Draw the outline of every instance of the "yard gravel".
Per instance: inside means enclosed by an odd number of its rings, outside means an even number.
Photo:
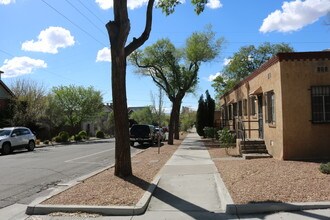
[[[235,204],[242,204],[264,202],[311,202],[330,201],[330,175],[324,174],[319,171],[320,163],[316,162],[290,161],[282,161],[271,158],[263,159],[241,160],[230,160],[230,158],[234,159],[236,149],[232,149],[230,156],[226,154],[225,149],[221,148],[216,144],[207,144],[210,154]]]
[[[110,205],[130,206],[135,205],[140,200],[154,178],[176,150],[181,143],[185,136],[185,134],[180,136],[180,140],[174,140],[174,145],[168,145],[165,141],[160,149],[160,154],[158,154],[158,147],[156,146],[145,149],[144,151],[132,157],[132,162],[133,176],[125,178],[121,178],[114,175],[114,168],[108,169],[87,179],[71,188],[58,194],[43,202],[43,204],[79,205],[112,206]]]

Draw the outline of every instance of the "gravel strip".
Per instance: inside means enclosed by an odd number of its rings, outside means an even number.
[[[50,198],[41,204],[82,205],[110,206],[113,205],[128,206],[135,205],[140,200],[154,178],[167,161],[176,150],[181,143],[185,136],[185,133],[179,140],[175,140],[173,145],[167,145],[166,141],[160,150],[160,154],[158,154],[158,147],[151,147],[140,153],[132,157],[132,162],[133,176],[125,178],[120,178],[114,175],[114,168],[111,168],[100,173],[85,180],[81,183],[61,193]]]
[[[231,157],[226,154],[225,150],[213,146],[209,146],[209,152],[227,187],[233,200],[237,204],[242,204],[262,202],[309,202],[330,201],[330,175],[322,174],[319,170],[320,163],[314,162],[286,161],[276,160],[272,158],[264,159],[240,160],[216,160],[219,158],[226,158]]]

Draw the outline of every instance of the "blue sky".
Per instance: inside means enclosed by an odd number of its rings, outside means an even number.
[[[0,77],[9,86],[19,78],[30,79],[44,85],[49,90],[54,86],[74,84],[72,85],[92,86],[103,93],[104,102],[111,102],[111,68],[108,36],[104,25],[113,18],[112,9],[112,0],[0,0],[0,70],[6,72]],[[211,24],[218,37],[225,37],[225,43],[220,55],[214,61],[201,66],[199,74],[199,84],[196,92],[187,96],[183,102],[183,106],[196,108],[199,96],[209,89],[210,95],[214,97],[211,79],[220,73],[228,58],[238,51],[240,47],[250,45],[257,46],[264,42],[279,43],[283,42],[288,43],[297,51],[318,51],[330,48],[330,0],[299,0],[285,1],[275,0],[271,1],[259,0],[210,0],[204,12],[198,17],[194,12],[189,0],[183,0],[173,15],[165,16],[160,9],[155,9],[152,30],[149,40],[142,47],[148,46],[163,38],[168,38],[178,47],[184,46],[185,41],[194,31],[202,31],[206,25]],[[157,89],[150,78],[136,74],[133,67],[129,66],[127,70],[127,98],[129,106],[143,106],[152,104],[150,93],[158,94]],[[134,37],[138,37],[144,28],[145,12],[147,0],[128,0],[131,29],[129,41]],[[170,109],[171,103],[166,99],[164,104],[166,109]]]

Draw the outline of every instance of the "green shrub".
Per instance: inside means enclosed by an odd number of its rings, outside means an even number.
[[[320,168],[319,168],[322,173],[326,174],[330,174],[330,162],[326,163],[322,163],[320,166]]]
[[[204,130],[204,133],[205,137],[210,138],[214,138],[218,139],[218,134],[217,136],[218,129],[216,128],[210,127],[206,127],[202,130]]]
[[[218,137],[220,142],[220,146],[224,146],[227,147],[227,146],[235,143],[236,142],[235,137],[228,128],[224,128],[224,129],[218,131]]]
[[[74,136],[74,141],[81,141],[83,139],[81,135],[79,134],[75,135]]]
[[[62,142],[62,138],[59,136],[57,136],[53,138],[53,142],[54,141],[58,143]]]
[[[61,131],[58,136],[61,138],[61,142],[68,142],[68,141],[70,137],[68,133],[68,132],[65,131]]]
[[[87,139],[87,132],[83,130],[79,132],[78,135],[83,139]]]
[[[105,138],[105,135],[103,131],[97,131],[96,133],[96,137],[99,138]]]

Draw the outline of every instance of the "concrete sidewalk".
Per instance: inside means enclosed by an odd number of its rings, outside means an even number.
[[[226,214],[225,205],[233,203],[229,194],[226,188],[223,184],[219,174],[211,158],[207,149],[201,141],[196,132],[189,133],[177,150],[163,168],[160,173],[161,177],[156,189],[153,194],[146,212],[142,215],[128,216],[109,216],[95,217],[61,216],[47,216],[35,215],[29,216],[22,213],[14,213],[13,209],[24,209],[24,206],[7,207],[5,212],[0,213],[1,219],[26,219],[30,220],[77,219],[94,219],[98,220],[119,219],[125,220],[156,219],[180,219],[184,220],[197,219],[265,219],[273,220],[278,219],[330,219],[330,209],[310,210],[306,211],[284,212],[261,214],[243,215],[239,214],[235,215]]]
[[[172,219],[181,216],[191,217],[193,219],[204,219],[208,218],[212,219],[216,218],[219,213],[223,213],[224,211],[221,207],[221,202],[218,193],[218,188],[215,179],[215,174],[217,174],[217,169],[211,159],[207,149],[204,146],[197,133],[190,133],[185,139],[177,150],[166,164],[161,171],[161,178],[149,204],[147,211],[141,218],[146,219],[154,219],[155,214],[159,216],[160,212],[163,219]]]

